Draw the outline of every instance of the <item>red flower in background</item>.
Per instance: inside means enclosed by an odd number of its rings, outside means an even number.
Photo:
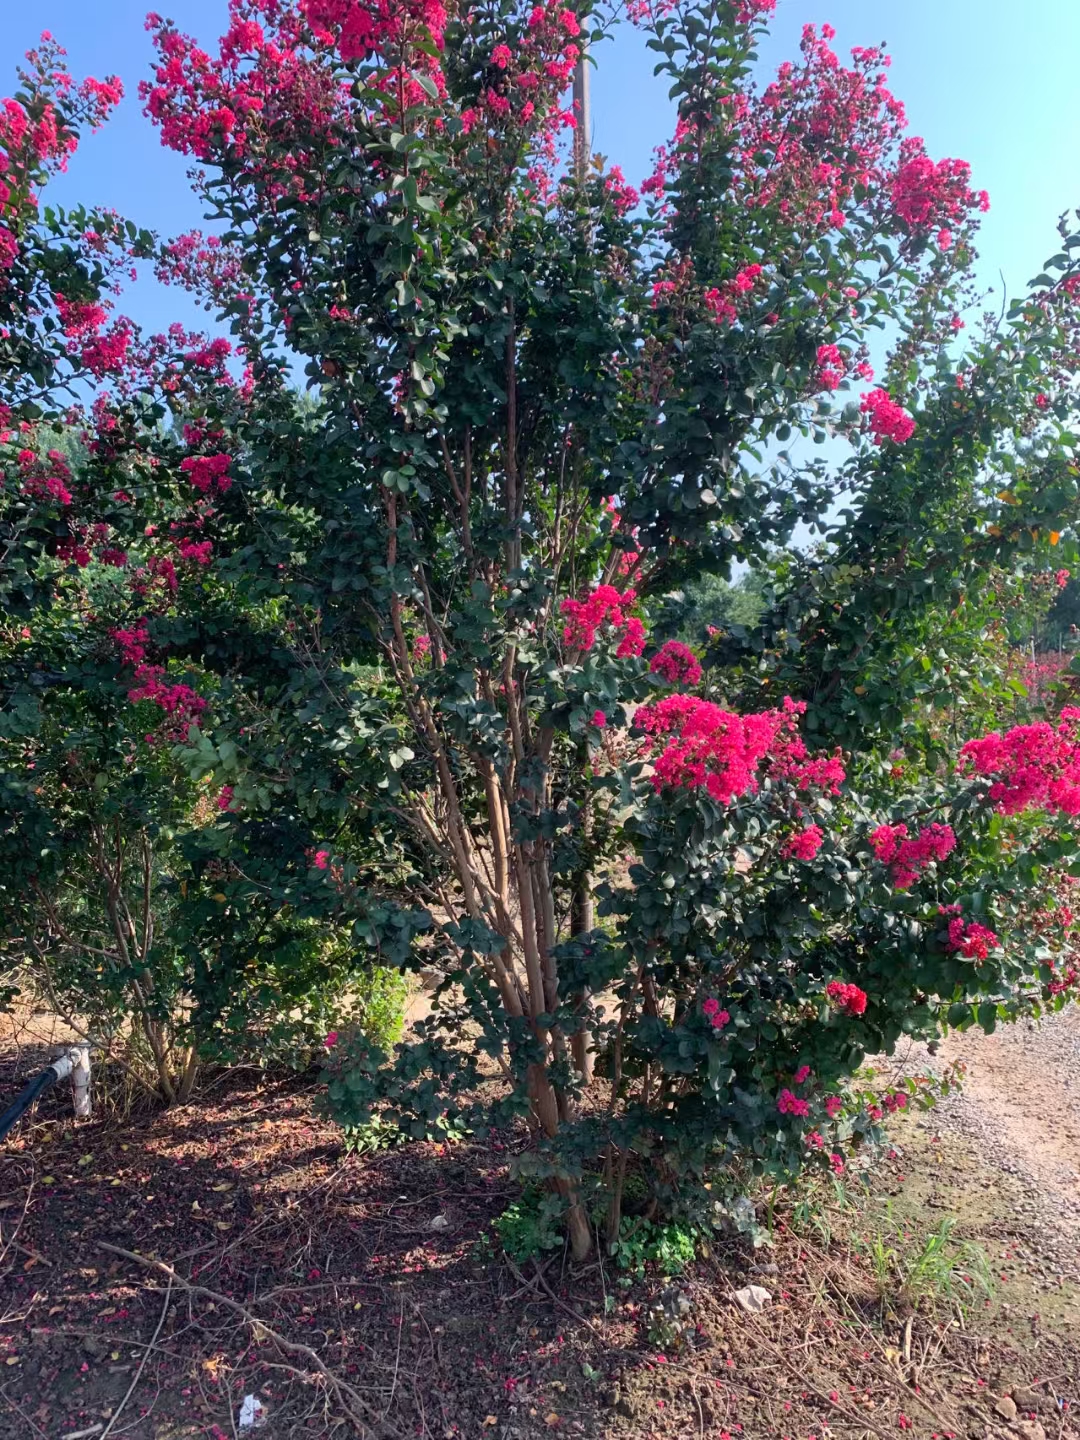
[[[865,1013],[868,998],[866,992],[855,984],[838,981],[832,981],[826,987],[826,993],[830,1001],[839,1009],[856,1017]]]

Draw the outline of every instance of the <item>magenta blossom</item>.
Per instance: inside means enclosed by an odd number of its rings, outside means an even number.
[[[809,1102],[802,1098],[795,1096],[792,1091],[786,1088],[780,1092],[777,1104],[777,1108],[781,1114],[789,1114],[795,1116],[804,1117],[809,1114]]]
[[[826,987],[826,993],[830,1001],[841,1011],[854,1016],[862,1015],[866,1010],[868,998],[866,992],[856,985],[839,981],[832,981]]]
[[[860,408],[863,413],[868,415],[871,433],[878,444],[888,439],[899,445],[908,440],[915,431],[914,421],[900,405],[893,401],[886,391],[879,388],[866,393],[862,398]]]
[[[659,650],[650,663],[650,672],[659,675],[670,684],[692,687],[700,681],[702,673],[701,665],[689,647],[677,640],[668,640]]]

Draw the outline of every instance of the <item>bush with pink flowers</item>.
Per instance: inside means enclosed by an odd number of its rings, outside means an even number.
[[[127,865],[190,784],[204,786],[204,817],[175,840],[185,867],[165,870],[170,952],[197,1015],[225,1017],[235,987],[287,998],[313,975],[293,927],[331,940],[342,965],[441,973],[432,1013],[395,1046],[337,1025],[326,1063],[328,1104],[350,1126],[377,1114],[420,1136],[468,1123],[522,1122],[530,1138],[515,1162],[559,1194],[575,1256],[590,1249],[589,1202],[602,1191],[614,1235],[627,1171],[646,1176],[655,1208],[671,1213],[706,1200],[716,1178],[842,1166],[879,1123],[850,1085],[865,1056],[953,1026],[986,1025],[1062,1002],[1077,987],[1064,894],[1080,804],[1076,713],[1016,729],[992,621],[1004,589],[1073,564],[1080,500],[1073,429],[1080,334],[1080,237],[1064,226],[1058,255],[998,327],[966,337],[977,224],[987,202],[965,165],[911,139],[878,48],[836,52],[830,28],[805,27],[799,59],[757,88],[750,62],[773,5],[717,0],[632,8],[672,92],[677,122],[640,186],[606,165],[567,167],[572,73],[586,36],[610,24],[585,1],[468,6],[417,0],[230,0],[227,32],[210,47],[153,18],[157,59],[141,98],[165,145],[193,159],[196,190],[215,232],[157,244],[102,216],[61,247],[28,193],[68,145],[59,86],[40,75],[7,115],[0,211],[0,513],[5,549],[3,900],[8,934],[46,916],[75,834],[116,836]],[[115,310],[109,277],[152,249],[161,278],[191,288],[232,336],[145,335]],[[674,641],[686,586],[750,569],[760,580],[754,623]],[[62,387],[77,376],[96,396],[70,414]],[[77,434],[78,461],[51,452],[64,425]],[[789,546],[800,525],[826,537],[811,550]],[[884,360],[869,352],[882,328],[897,339]]]

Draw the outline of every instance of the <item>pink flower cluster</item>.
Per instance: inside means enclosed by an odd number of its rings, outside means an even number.
[[[486,85],[477,102],[461,113],[463,129],[467,135],[483,124],[502,132],[509,124],[528,125],[535,119],[539,122],[536,137],[537,159],[527,174],[541,196],[549,197],[553,190],[553,173],[557,160],[555,137],[560,128],[575,128],[578,119],[573,109],[561,107],[560,98],[570,79],[580,53],[581,23],[576,14],[557,0],[532,6],[524,32],[518,31],[513,46],[502,42],[492,50],[492,63],[505,77],[497,87]],[[637,193],[629,186],[616,166],[603,186],[613,200],[617,213],[624,214],[638,203]]]
[[[826,987],[826,995],[832,1004],[849,1015],[858,1016],[865,1013],[868,998],[866,993],[857,985],[840,981],[832,981]]]
[[[804,861],[812,860],[820,850],[824,837],[822,829],[817,825],[810,825],[793,834],[787,841],[784,848],[785,856]]]
[[[172,685],[164,683],[165,667],[147,664],[145,658],[150,639],[145,619],[131,629],[113,629],[111,636],[118,646],[124,663],[134,669],[135,684],[128,692],[128,699],[133,703],[149,701],[157,705],[171,721],[166,733],[176,739],[186,739],[190,725],[198,721],[208,702],[185,683]]]
[[[224,243],[215,235],[204,237],[203,232],[197,229],[180,235],[163,246],[155,268],[155,277],[166,285],[178,284],[221,307],[242,295],[246,284],[242,266],[242,256],[238,247]]]
[[[205,162],[226,150],[243,157],[249,149],[249,127],[277,127],[282,136],[304,128],[312,139],[326,133],[345,105],[344,97],[337,94],[332,69],[311,55],[309,47],[313,39],[325,49],[334,43],[329,24],[341,23],[340,41],[347,51],[354,36],[345,14],[330,15],[330,3],[314,6],[313,35],[293,6],[285,7],[272,0],[229,0],[230,27],[221,39],[219,58],[214,58],[157,14],[146,19],[159,55],[152,81],[139,85],[146,113],[160,128],[164,145]],[[282,188],[293,157],[284,153],[279,163]],[[347,2],[333,8],[340,12],[352,8]]]
[[[90,564],[92,557],[90,549],[80,540],[73,536],[58,541],[56,548],[56,558],[66,564],[75,564],[80,568],[85,568]]]
[[[221,494],[226,493],[233,483],[227,473],[233,458],[227,454],[215,454],[207,456],[188,456],[181,463],[181,471],[187,475],[193,487],[204,494],[214,490]]]
[[[437,0],[421,0],[407,3],[372,0],[301,0],[301,6],[317,37],[335,43],[342,61],[365,60],[393,45],[400,45],[419,24],[423,26],[438,49],[443,48],[443,34],[447,21],[446,11]]]
[[[231,342],[223,337],[209,338],[201,336],[191,338],[198,340],[194,347],[184,352],[181,358],[189,367],[213,373],[221,374],[224,370],[225,362],[232,352]]]
[[[999,945],[999,939],[996,933],[978,922],[965,922],[960,915],[956,915],[949,921],[947,949],[958,952],[964,957],[979,960],[986,959],[990,949]]]
[[[616,213],[620,216],[624,216],[637,206],[640,201],[640,193],[627,183],[621,167],[616,165],[611,167],[604,179],[604,188]]]
[[[152,81],[140,88],[149,115],[159,125],[165,145],[203,161],[243,160],[244,182],[257,205],[274,208],[287,195],[309,203],[313,157],[325,143],[339,155],[351,146],[359,162],[378,172],[383,166],[366,152],[363,136],[374,117],[411,131],[415,122],[403,113],[412,106],[428,112],[418,123],[444,129],[446,115],[432,112],[433,104],[450,106],[442,61],[447,10],[439,0],[229,0],[230,26],[215,57],[156,15],[149,18],[159,56]],[[535,159],[528,174],[543,197],[552,193],[557,131],[575,125],[575,113],[560,104],[579,54],[580,19],[559,0],[547,0],[528,11],[526,21],[492,46],[478,86],[462,95],[461,132],[463,138],[484,127],[498,135],[511,127],[530,127]],[[455,10],[454,17],[484,48],[491,44],[490,28],[471,11]],[[365,66],[363,93],[341,74],[341,64]],[[616,203],[630,203],[629,187],[620,187]]]
[[[123,86],[115,76],[99,81],[91,77],[76,86],[64,64],[64,50],[45,32],[38,47],[26,53],[30,69],[19,74],[33,98],[29,112],[17,98],[0,99],[0,272],[13,266],[18,250],[19,216],[35,209],[37,202],[34,187],[49,174],[66,169],[68,157],[76,150],[78,129],[82,124],[96,130],[123,96]]]
[[[88,567],[96,549],[96,557],[99,563],[117,568],[125,568],[128,558],[126,551],[110,542],[111,530],[107,524],[95,523],[87,526],[72,526],[72,534],[67,538],[57,542],[56,557],[67,563],[75,563],[81,568]]]
[[[675,8],[676,0],[628,0],[625,8],[627,17],[634,25],[647,25],[670,14]],[[742,0],[735,12],[735,18],[740,25],[755,26],[758,21],[774,12],[778,0]]]
[[[758,768],[769,758],[772,775],[791,781],[797,788],[821,787],[836,793],[845,776],[837,756],[810,758],[796,726],[806,704],[785,698],[782,709],[740,716],[712,702],[679,692],[640,706],[634,721],[652,739],[653,783],[658,790],[664,787],[705,788],[713,799],[725,805],[740,795],[758,790]],[[800,843],[809,848],[811,839]]]
[[[921,140],[913,138],[903,141],[899,165],[891,181],[890,191],[894,213],[914,231],[926,232],[962,219],[968,211],[976,207],[984,212],[990,208],[986,191],[975,193],[969,189],[970,166],[962,160],[944,159],[935,163],[924,152]]]
[[[1071,653],[1052,651],[1024,657],[1014,656],[1014,662],[1020,661],[1019,677],[1027,693],[1027,698],[1030,704],[1040,710],[1046,711],[1052,708],[1049,703],[1064,679],[1071,661]]]
[[[713,1029],[722,1029],[730,1020],[730,1013],[725,1009],[721,1008],[719,1001],[714,997],[707,997],[702,1004],[702,1010]]]
[[[784,1088],[780,1093],[777,1104],[777,1108],[781,1114],[805,1117],[809,1114],[809,1101],[797,1096],[789,1089]]]
[[[197,565],[210,565],[212,558],[213,544],[211,540],[197,542],[188,538],[181,538],[177,544],[178,553],[182,559]]]
[[[637,597],[633,588],[621,593],[613,586],[601,584],[583,600],[566,597],[559,608],[567,620],[563,630],[563,644],[577,650],[588,651],[594,646],[598,629],[606,625],[619,637],[616,658],[641,655],[646,639],[643,621],[626,613]]]
[[[783,701],[781,721],[773,751],[773,773],[779,777],[789,779],[799,789],[818,788],[830,794],[837,795],[846,777],[839,748],[831,754],[810,758],[807,748],[797,728],[799,718],[806,710],[805,702],[796,702],[787,697]]]
[[[763,272],[763,266],[755,263],[738,272],[732,280],[727,282],[721,288],[713,287],[705,291],[702,298],[707,309],[714,320],[720,324],[729,324],[734,322],[738,316],[737,302],[740,298],[752,293],[756,283]]]
[[[836,344],[823,344],[818,347],[816,354],[816,382],[819,389],[832,392],[836,390],[843,379],[846,371],[846,358]]]
[[[73,497],[69,487],[73,482],[70,469],[62,453],[55,449],[48,450],[46,458],[42,459],[33,450],[24,449],[19,452],[17,459],[22,478],[22,493],[46,504],[54,503],[66,507],[72,504]]]
[[[665,642],[650,663],[650,672],[658,675],[670,684],[677,685],[694,686],[700,681],[702,674],[701,665],[691,649],[682,642],[675,640]]]
[[[131,321],[121,316],[110,325],[107,330],[98,331],[82,345],[81,358],[89,372],[99,380],[104,380],[106,375],[120,372],[128,366],[128,355],[135,332]]]
[[[704,787],[712,798],[722,804],[730,803],[735,797],[758,789],[757,769],[768,754],[784,719],[778,711],[740,716],[708,701],[678,692],[642,706],[636,713],[635,721],[661,751],[655,755],[653,783],[658,791],[666,785],[690,788]]]
[[[80,356],[83,365],[98,379],[123,371],[129,365],[129,352],[134,336],[134,328],[130,320],[121,316],[105,330],[96,333],[82,345]]]
[[[178,586],[175,565],[168,555],[150,557],[145,566],[139,566],[132,577],[131,586],[132,592],[145,600],[156,600],[161,603],[165,603],[176,593]]]
[[[58,291],[54,296],[54,302],[66,336],[70,338],[79,337],[95,333],[107,319],[107,312],[103,306],[95,302],[69,301]]]
[[[1052,997],[1066,992],[1073,987],[1080,984],[1080,967],[1075,963],[1069,963],[1065,970],[1047,984],[1047,994]],[[1051,959],[1046,962],[1051,971],[1056,970],[1055,962]]]
[[[866,393],[861,399],[860,410],[869,417],[870,430],[878,444],[888,439],[900,445],[907,441],[915,431],[914,420],[901,406],[894,402],[885,390],[878,388]]]
[[[835,33],[830,26],[805,25],[802,37],[802,64],[785,63],[761,94],[729,94],[721,103],[732,170],[732,199],[748,209],[764,209],[802,231],[805,227],[837,229],[848,224],[848,211],[870,204],[877,211],[887,208],[910,230],[924,232],[947,221],[962,224],[973,210],[987,207],[985,193],[975,194],[968,187],[968,168],[960,161],[931,162],[920,139],[901,140],[906,123],[904,110],[885,84],[890,58],[877,48],[859,47],[852,50],[853,65],[845,67],[829,44]],[[658,154],[657,170],[641,188],[660,197],[674,163],[666,148]],[[673,147],[691,160],[700,147],[694,123],[685,124]]]
[[[119,646],[124,662],[134,668],[139,666],[145,659],[149,642],[149,636],[145,619],[130,629],[114,629],[111,633],[111,637]]]
[[[730,280],[718,287],[712,287],[700,293],[700,299],[711,318],[718,324],[733,324],[739,316],[739,302],[753,291],[763,272],[762,264],[755,263],[743,268]],[[697,303],[697,285],[692,261],[686,259],[672,266],[666,278],[655,281],[652,287],[652,302],[654,310],[663,302],[682,305],[691,300]],[[649,188],[647,181],[643,189]]]
[[[1058,810],[1070,815],[1080,814],[1080,708],[1068,707],[1062,710],[1057,724],[1042,722],[1014,727],[1003,735],[997,732],[966,743],[960,750],[960,767],[969,767],[979,776],[994,777],[987,794],[1003,814],[1013,814],[1028,810]]]
[[[190,725],[197,722],[206,708],[207,702],[190,687],[182,683],[170,685],[163,682],[164,667],[143,664],[136,668],[135,677],[140,683],[128,692],[128,699],[133,703],[149,701],[157,705],[171,722],[167,733],[177,739],[186,739]]]
[[[749,208],[769,208],[795,224],[836,229],[845,223],[844,207],[860,189],[868,188],[887,164],[904,124],[903,109],[884,84],[888,58],[875,48],[853,51],[855,65],[846,69],[828,43],[835,35],[831,28],[806,25],[802,37],[803,64],[784,63],[760,98],[737,95],[728,103],[728,118],[734,135],[735,197]]]
[[[909,838],[906,824],[880,825],[869,835],[869,842],[877,859],[891,867],[892,880],[896,889],[908,890],[932,861],[942,861],[954,850],[956,843],[955,835],[950,825],[934,822],[920,831],[916,837]]]
[[[624,548],[620,546],[616,562],[616,572],[619,578],[625,580],[631,575],[641,562],[642,552],[637,544],[639,532],[637,526],[625,527],[616,497],[608,497],[603,506],[609,518],[612,534],[617,531],[621,532],[620,538],[628,534],[632,543]]]

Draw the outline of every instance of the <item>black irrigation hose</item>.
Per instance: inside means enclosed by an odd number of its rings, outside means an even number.
[[[5,1138],[34,1101],[61,1078],[59,1072],[53,1065],[29,1082],[21,1094],[0,1116],[0,1141]]]

